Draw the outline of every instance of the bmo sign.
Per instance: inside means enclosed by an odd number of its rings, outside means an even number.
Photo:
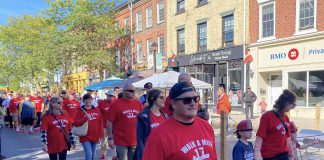
[[[299,55],[299,51],[295,48],[291,49],[288,53],[276,53],[270,54],[270,60],[274,60],[285,59],[288,57],[291,60],[295,60],[297,59]]]

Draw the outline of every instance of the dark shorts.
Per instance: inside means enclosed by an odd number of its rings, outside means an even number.
[[[24,118],[23,120],[22,118],[21,124],[24,125],[33,125],[35,119],[33,118]]]
[[[268,158],[263,158],[263,160],[289,160],[289,157],[288,152],[283,152],[285,153],[282,153],[274,157]]]

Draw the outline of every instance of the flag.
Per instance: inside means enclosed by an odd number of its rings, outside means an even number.
[[[174,67],[175,65],[175,59],[176,55],[174,54],[172,50],[171,51],[172,54],[171,59],[171,63]]]
[[[244,63],[252,62],[253,60],[253,58],[251,54],[250,55],[250,51],[247,47],[245,50],[245,54]]]

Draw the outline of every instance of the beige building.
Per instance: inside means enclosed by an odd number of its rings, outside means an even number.
[[[239,98],[243,91],[245,84],[244,68],[243,57],[245,44],[248,44],[248,6],[248,0],[230,0],[226,1],[222,0],[167,0],[167,52],[169,57],[176,54],[175,62],[169,65],[170,67],[180,71],[184,71],[190,74],[191,76],[209,83],[213,85],[215,90],[219,84],[224,84],[230,96],[232,106],[242,107],[241,98]],[[208,102],[212,103],[214,95],[208,95]]]

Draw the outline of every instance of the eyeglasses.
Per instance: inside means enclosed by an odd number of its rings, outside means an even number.
[[[290,103],[292,106],[293,104],[293,108],[294,107],[298,106],[294,103]]]
[[[131,93],[134,93],[136,91],[134,90],[124,90]]]
[[[159,98],[163,100],[164,100],[164,96],[160,96],[157,98]]]
[[[199,97],[197,96],[193,96],[195,97],[189,97],[177,98],[173,100],[183,100],[181,101],[185,104],[189,104],[193,101],[192,100],[196,103],[198,102]]]
[[[63,102],[57,102],[57,104],[61,105]]]

